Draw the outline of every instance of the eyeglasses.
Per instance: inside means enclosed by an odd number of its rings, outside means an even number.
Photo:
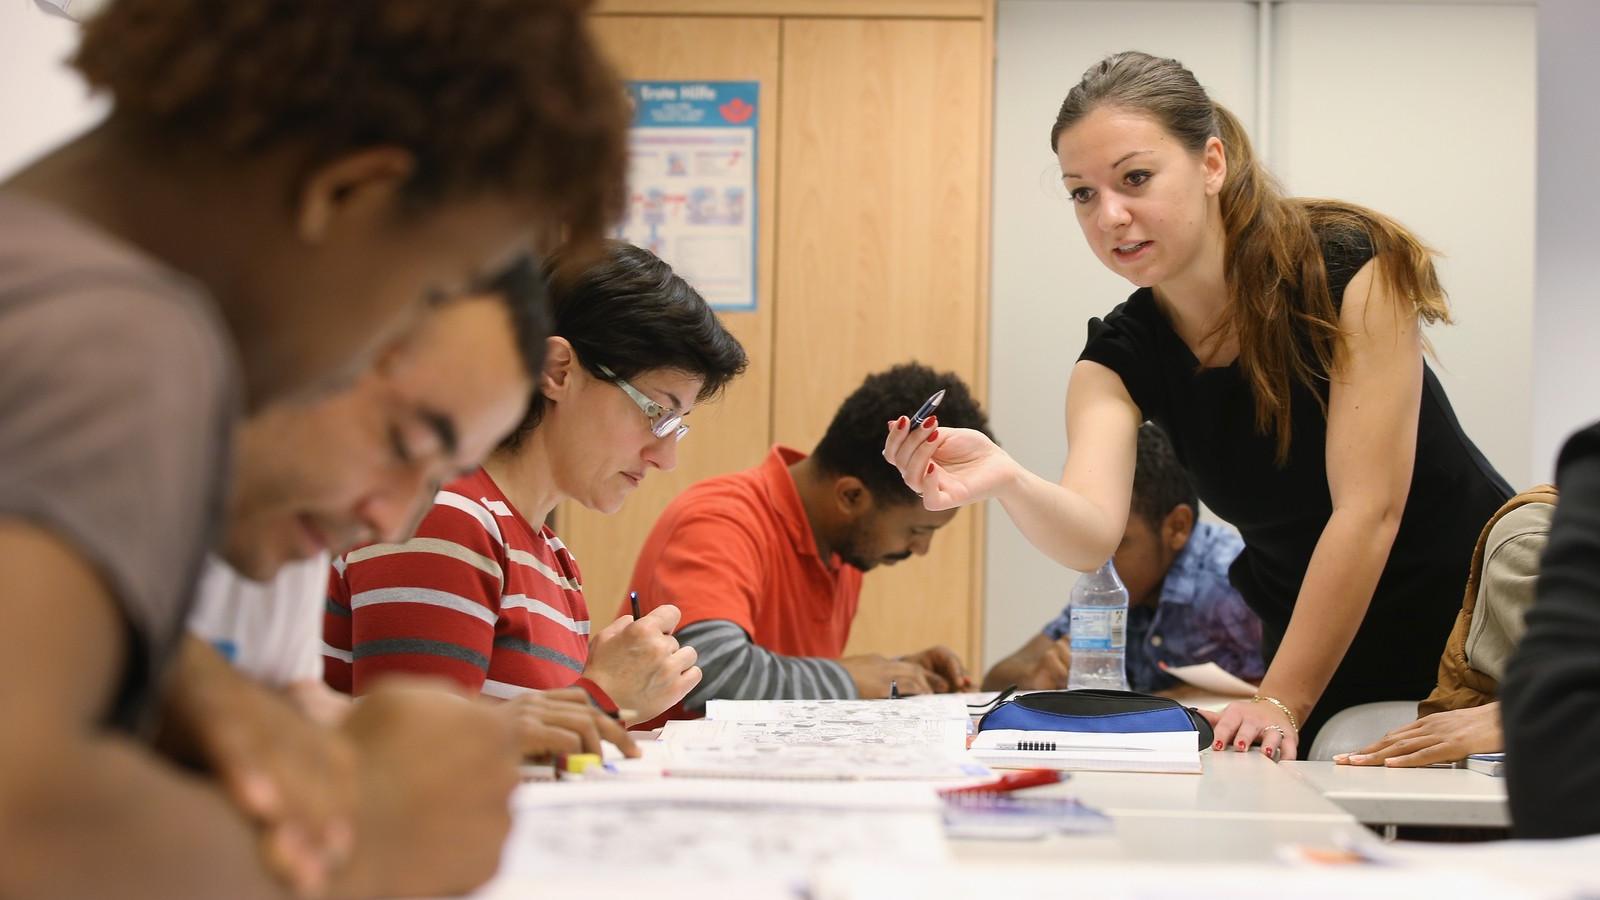
[[[689,426],[683,424],[683,414],[667,409],[641,392],[625,380],[617,376],[606,366],[597,364],[596,368],[607,379],[622,390],[639,408],[651,422],[651,433],[658,438],[663,438],[673,434],[679,442],[689,432]]]

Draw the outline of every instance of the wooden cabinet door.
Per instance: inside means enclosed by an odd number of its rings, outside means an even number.
[[[983,295],[981,277],[987,149],[987,29],[981,20],[794,19],[783,22],[778,193],[778,259],[772,408],[776,441],[806,450],[815,444],[841,401],[870,373],[909,359],[956,372],[980,390]],[[929,555],[869,573],[849,652],[903,653],[946,643],[975,666],[981,625],[974,575],[981,565],[977,511],[965,510],[935,536]]]
[[[761,83],[758,134],[758,223],[757,306],[754,312],[722,313],[721,319],[742,343],[750,358],[749,370],[719,400],[695,410],[687,420],[693,429],[679,448],[677,468],[670,472],[652,471],[619,512],[607,517],[567,502],[559,512],[558,531],[579,562],[595,631],[612,620],[625,594],[635,559],[651,527],[670,500],[690,484],[708,477],[753,466],[760,462],[770,446],[773,321],[773,275],[780,24],[776,18],[598,16],[591,20],[601,43],[625,80],[756,80]]]

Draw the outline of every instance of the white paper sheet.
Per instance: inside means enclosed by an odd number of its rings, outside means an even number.
[[[1201,689],[1226,696],[1252,697],[1257,691],[1256,686],[1239,678],[1212,662],[1202,664],[1174,667],[1163,666],[1163,671],[1189,684]]]
[[[970,716],[965,695],[921,695],[894,700],[788,700],[764,701],[710,700],[706,706],[706,718],[717,721],[772,722],[799,720],[810,722],[875,723],[890,721],[937,719],[964,719]]]
[[[667,780],[648,782],[605,779],[522,786],[512,800],[515,822],[497,880],[482,893],[484,897],[514,896],[509,891],[517,885],[539,885],[538,896],[595,896],[587,888],[692,884],[705,896],[734,896],[733,890],[754,890],[757,896],[778,896],[801,889],[819,864],[891,858],[930,866],[948,860],[935,794],[925,786],[902,784],[804,784]]]
[[[988,768],[965,757],[966,719],[953,719],[814,722],[798,718],[773,722],[716,721],[704,720],[669,722],[661,736],[668,749],[665,772],[668,776],[779,779],[869,780],[899,779],[932,780],[983,777]]]

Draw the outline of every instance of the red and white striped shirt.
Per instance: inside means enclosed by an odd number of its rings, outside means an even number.
[[[487,695],[508,698],[527,691],[567,687],[577,682],[588,658],[590,622],[577,563],[549,527],[533,528],[511,504],[489,475],[483,469],[444,486],[413,538],[403,544],[374,544],[351,551],[334,562],[324,620],[325,679],[335,689],[360,696],[377,676],[398,672],[442,676]]]

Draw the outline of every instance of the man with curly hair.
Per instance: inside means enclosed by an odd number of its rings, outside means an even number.
[[[885,422],[913,412],[939,389],[946,394],[928,428],[942,424],[988,431],[987,418],[960,377],[911,362],[871,375],[844,402],[811,455],[777,445],[759,467],[698,482],[674,500],[657,520],[637,560],[630,586],[645,609],[671,603],[683,610],[677,639],[698,652],[703,680],[669,716],[700,715],[710,699],[883,698],[891,695],[891,686],[906,694],[962,690],[970,683],[959,657],[944,646],[893,659],[874,653],[841,658],[857,611],[864,572],[929,552],[934,533],[953,519],[954,512],[928,512],[884,458],[876,434]]]
[[[627,112],[617,83],[588,34],[578,0],[115,0],[88,22],[74,65],[112,104],[105,121],[2,183],[0,187],[0,569],[0,710],[0,896],[258,897],[294,889],[346,895],[450,893],[473,886],[492,872],[507,825],[506,796],[515,779],[515,741],[504,719],[449,697],[405,691],[361,705],[347,727],[365,760],[348,796],[303,796],[238,760],[296,751],[289,740],[258,747],[236,737],[252,710],[224,703],[232,717],[157,718],[157,698],[175,685],[205,686],[204,676],[174,662],[198,567],[217,530],[236,414],[347,382],[436,299],[470,292],[539,239],[565,229],[578,242],[594,241],[622,207]],[[197,779],[151,749],[157,723],[165,750],[210,777]],[[341,748],[316,744],[302,769],[335,764]],[[325,815],[349,805],[350,821]]]

